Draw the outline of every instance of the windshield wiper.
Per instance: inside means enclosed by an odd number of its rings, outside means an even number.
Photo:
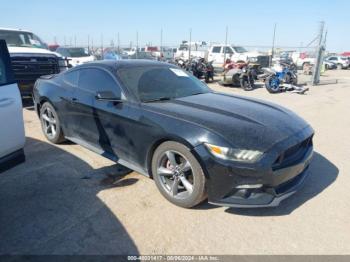
[[[158,97],[160,98],[151,99],[143,101],[144,102],[146,103],[151,102],[163,101],[167,101],[173,99],[170,97]]]

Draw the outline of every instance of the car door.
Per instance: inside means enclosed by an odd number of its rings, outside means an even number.
[[[62,89],[60,95],[61,102],[56,104],[57,108],[60,113],[60,120],[66,137],[77,137],[77,133],[79,130],[79,125],[77,121],[78,116],[77,116],[79,112],[76,109],[75,99],[75,94],[78,86],[79,74],[79,70],[71,70],[64,73],[63,72],[61,84]]]
[[[80,106],[81,117],[79,117],[80,129],[80,138],[87,142],[89,147],[95,151],[116,161],[121,159],[133,162],[134,158],[130,149],[133,143],[130,134],[132,133],[134,120],[130,116],[130,105],[126,99],[124,94],[116,79],[109,71],[98,68],[88,68],[80,71],[79,82],[78,88],[79,92],[77,96]],[[117,97],[121,97],[123,102],[116,102],[96,99],[96,94],[101,91],[110,91]],[[132,110],[138,110],[134,106]],[[84,100],[86,104],[83,106]]]
[[[221,63],[221,51],[222,47],[220,46],[214,46],[211,48],[211,52],[209,53],[208,60],[210,61],[214,61],[214,64],[218,64]]]
[[[22,111],[22,103],[20,93],[17,85],[13,77],[10,59],[5,40],[0,40],[0,124],[0,172],[1,172],[15,165],[24,161],[24,156],[23,149],[25,141],[24,126]]]
[[[228,46],[224,47],[223,46],[222,52],[222,56],[223,58],[222,60],[224,63],[225,59],[231,58],[230,59],[234,56],[234,49],[233,51],[232,47]],[[235,60],[236,61],[239,59]]]

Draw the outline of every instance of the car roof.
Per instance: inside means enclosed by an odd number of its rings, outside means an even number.
[[[142,67],[155,66],[164,66],[173,67],[174,65],[168,63],[151,60],[141,59],[127,59],[123,60],[116,60],[118,61],[112,60],[105,60],[97,61],[86,63],[82,65],[77,66],[76,68],[83,68],[87,67],[92,66],[102,67],[107,69],[114,70],[112,71],[122,68]]]
[[[22,29],[8,28],[6,28],[0,27],[0,30],[7,31],[13,31],[20,32],[33,33],[31,31]]]

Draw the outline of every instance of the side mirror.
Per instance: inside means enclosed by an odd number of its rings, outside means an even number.
[[[102,101],[107,101],[118,102],[122,102],[121,97],[116,95],[116,94],[111,91],[100,91],[96,93],[96,99]]]

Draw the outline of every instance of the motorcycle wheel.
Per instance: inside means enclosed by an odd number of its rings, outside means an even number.
[[[280,91],[280,84],[278,78],[274,75],[267,77],[265,81],[265,86],[269,93],[279,93]]]
[[[254,89],[254,83],[252,83],[252,80],[250,83],[246,77],[242,78],[240,80],[241,89],[242,88],[246,91],[250,91]]]

